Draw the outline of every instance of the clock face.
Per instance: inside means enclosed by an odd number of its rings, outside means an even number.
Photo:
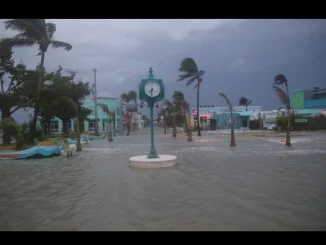
[[[150,97],[155,97],[159,95],[161,89],[158,83],[154,81],[150,81],[148,82],[147,82],[144,89],[147,96],[148,95]]]

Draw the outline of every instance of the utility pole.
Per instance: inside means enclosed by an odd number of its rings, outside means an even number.
[[[96,78],[96,74],[97,70],[94,68],[93,67],[94,77],[94,93],[95,97],[94,95],[95,111],[95,133],[98,137],[99,134],[98,127],[98,112],[97,95],[97,91]]]

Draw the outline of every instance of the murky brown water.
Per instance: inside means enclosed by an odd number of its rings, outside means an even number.
[[[70,158],[62,157],[47,159],[20,161],[0,161],[0,230],[326,230],[326,134],[315,134],[302,138],[289,150],[282,144],[269,141],[274,138],[250,137],[238,137],[236,150],[231,150],[228,146],[229,140],[228,136],[206,136],[200,141],[189,143],[182,139],[173,140],[171,136],[156,135],[158,153],[173,154],[178,157],[177,166],[173,168],[157,170],[145,170],[133,169],[128,166],[128,158],[135,155],[147,154],[149,149],[148,136],[140,135],[117,137],[112,145],[105,140],[94,141],[91,147]]]

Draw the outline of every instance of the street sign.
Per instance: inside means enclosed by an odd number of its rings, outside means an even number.
[[[305,123],[309,120],[305,119],[295,119],[295,122],[298,123]]]

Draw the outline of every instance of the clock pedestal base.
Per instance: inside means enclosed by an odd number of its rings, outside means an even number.
[[[130,166],[136,168],[145,168],[149,169],[158,168],[163,168],[175,166],[177,157],[172,155],[158,155],[158,158],[148,158],[148,156],[146,155],[143,155],[139,156],[135,156],[130,158],[129,161]]]

